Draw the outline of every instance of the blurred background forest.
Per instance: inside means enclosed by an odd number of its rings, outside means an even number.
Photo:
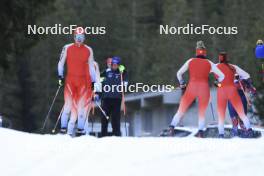
[[[103,69],[106,56],[119,55],[129,71],[131,82],[158,83],[177,84],[175,76],[177,70],[186,60],[194,55],[196,40],[204,40],[208,50],[208,56],[212,61],[217,62],[217,53],[221,50],[227,51],[232,63],[237,64],[250,73],[259,92],[263,94],[263,82],[261,82],[261,61],[254,58],[253,49],[258,38],[264,39],[264,16],[262,12],[264,7],[264,0],[249,1],[243,0],[133,0],[117,0],[36,0],[2,0],[0,8],[1,17],[0,26],[0,113],[12,120],[14,128],[31,132],[41,127],[57,87],[57,64],[62,47],[67,43],[72,43],[72,35],[27,35],[27,25],[52,26],[59,24],[66,26],[73,24],[84,26],[105,26],[107,31],[106,35],[89,35],[86,41],[94,50],[95,58]],[[238,26],[238,35],[159,35],[159,24],[167,24],[173,26],[184,26],[189,23],[196,25],[208,24],[214,26]],[[50,120],[54,122],[63,103],[63,96],[61,92]],[[264,107],[263,99],[258,99],[256,103],[260,113],[264,117],[263,113]]]

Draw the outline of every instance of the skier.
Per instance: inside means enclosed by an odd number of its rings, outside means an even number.
[[[101,78],[100,76],[100,81],[103,82],[105,78],[106,73],[109,71],[111,71],[112,63],[112,57],[108,57],[106,60],[106,67],[104,71],[100,74]],[[120,64],[119,66],[120,70],[124,70],[125,72],[125,66]]]
[[[96,80],[98,81],[99,85],[95,83],[92,83],[92,88],[93,92],[91,96],[91,97],[89,95],[87,96],[88,98],[87,100],[86,111],[85,110],[86,114],[85,131],[86,135],[89,135],[89,123],[88,123],[90,112],[94,106],[94,101],[99,102],[102,89],[102,85],[101,82],[103,82],[105,78],[104,77],[100,77],[100,75],[105,75],[107,73],[105,72],[111,71],[112,58],[110,57],[109,56],[106,60],[106,69],[100,74],[100,71],[99,66],[97,62],[94,62],[94,65],[96,73]],[[90,100],[89,97],[91,98],[91,99]]]
[[[258,41],[257,39],[256,46],[254,49],[255,57],[258,59],[264,59],[264,44],[262,40],[260,38]]]
[[[112,57],[108,57],[106,60],[106,67],[103,71],[103,72],[100,73],[100,82],[103,82],[105,78],[104,76],[106,75],[106,72],[111,71],[112,61]]]
[[[114,136],[121,136],[120,126],[121,110],[122,93],[118,87],[119,86],[124,87],[122,86],[127,86],[128,82],[127,78],[127,74],[124,66],[120,66],[120,58],[116,56],[112,58],[111,70],[106,72],[104,72],[104,75],[100,75],[105,78],[103,82],[102,81],[103,86],[102,99],[102,108],[111,119],[111,122]],[[105,117],[101,117],[101,129],[102,137],[108,135],[107,129],[108,127],[108,121]],[[111,91],[106,91],[105,87],[111,87]],[[121,73],[123,77],[123,83],[121,83]]]
[[[107,69],[111,69],[112,59],[113,58],[109,57],[106,59],[106,63]]]
[[[241,80],[240,76],[237,74],[235,74],[235,79],[234,83],[237,89],[239,95],[241,99],[243,105],[244,113],[247,114],[248,106],[250,103],[247,98],[245,94],[245,92],[248,92],[254,95],[256,94],[256,89],[251,85],[253,84],[248,85],[243,79]],[[246,129],[244,125],[242,120],[239,118],[238,114],[230,102],[229,100],[228,103],[228,107],[229,113],[232,123],[233,128],[232,129],[232,134],[233,136],[237,136],[238,134],[238,124],[242,130],[245,131]]]
[[[258,41],[257,39],[256,46],[254,49],[254,52],[256,59],[261,60],[263,60],[264,58],[264,44],[263,40],[259,39]],[[262,73],[261,71],[262,77],[262,82],[264,82],[264,63],[260,64],[262,65]]]
[[[64,107],[63,112],[61,118],[61,128],[60,132],[64,134],[67,132],[70,135],[74,135],[74,129],[77,118],[78,118],[77,129],[76,136],[82,135],[84,127],[85,119],[85,101],[87,100],[87,96],[91,96],[91,86],[92,82],[96,82],[94,64],[93,50],[88,46],[84,44],[85,36],[83,27],[77,27],[74,32],[74,43],[68,44],[64,46],[62,51],[58,65],[58,69],[59,83],[60,86],[64,85],[64,66],[66,61],[67,69],[67,73],[65,81],[64,92]],[[68,123],[68,121],[70,115],[70,119]]]
[[[251,86],[250,77],[250,75],[246,72],[237,66],[235,65],[229,64],[228,60],[227,59],[227,55],[224,51],[219,54],[219,64],[217,64],[217,67],[224,73],[225,77],[223,81],[219,87],[218,85],[217,92],[217,98],[218,118],[218,123],[219,137],[222,138],[224,137],[224,124],[225,114],[227,103],[229,100],[232,105],[243,122],[244,125],[246,129],[246,131],[243,136],[244,137],[253,137],[253,131],[251,128],[249,120],[244,111],[243,105],[236,86],[234,85],[235,74],[238,74],[241,80],[242,79],[247,85]]]
[[[178,111],[174,116],[169,127],[169,135],[172,136],[174,135],[174,129],[181,119],[188,108],[195,99],[198,98],[199,106],[198,105],[199,110],[198,133],[197,132],[198,137],[204,137],[204,132],[203,130],[205,126],[205,113],[210,97],[210,91],[208,82],[208,78],[210,71],[218,75],[218,81],[220,82],[224,79],[224,75],[215,65],[215,64],[210,61],[206,58],[206,49],[204,45],[203,41],[198,41],[196,49],[196,57],[190,59],[181,67],[177,73],[177,77],[179,81],[181,89],[186,89],[184,94],[181,99]],[[190,77],[188,86],[186,88],[186,84],[182,76],[189,68],[189,77]]]

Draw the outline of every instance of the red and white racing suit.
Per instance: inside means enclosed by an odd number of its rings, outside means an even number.
[[[95,82],[95,74],[94,63],[93,50],[85,44],[78,45],[74,43],[70,44],[64,46],[61,55],[60,60],[58,64],[58,74],[63,77],[64,71],[64,66],[66,62],[67,68],[67,74],[65,79],[64,96],[64,107],[61,119],[61,128],[65,128],[68,127],[68,134],[73,134],[73,130],[78,117],[77,128],[82,130],[84,128],[85,118],[85,107],[87,102],[91,98],[92,92],[91,88],[92,86],[92,82]],[[70,119],[68,124],[68,118],[70,114]]]
[[[229,67],[227,64],[221,63],[222,64],[217,64],[217,67],[224,73],[225,77],[221,84],[221,87],[217,88],[217,98],[218,120],[218,126],[219,134],[224,134],[224,124],[225,114],[228,100],[230,102],[236,111],[243,122],[246,128],[249,129],[250,127],[250,123],[244,111],[243,105],[240,97],[238,93],[237,88],[234,82],[235,78],[235,72],[239,75],[241,79],[246,79],[250,78],[249,74],[240,68],[238,66],[229,64]]]
[[[216,67],[214,63],[213,63],[207,59],[201,58],[191,58],[183,65],[177,73],[177,77],[180,83],[181,82],[183,81],[182,75],[188,70],[189,70],[189,82],[185,92],[181,99],[178,111],[177,112],[174,116],[170,125],[175,127],[179,122],[182,117],[187,110],[188,108],[195,99],[198,98],[198,103],[199,103],[198,107],[199,111],[198,116],[199,117],[198,126],[199,130],[202,130],[205,126],[205,115],[206,109],[208,105],[210,97],[210,92],[208,80],[209,74],[211,72],[215,73],[218,77],[219,82],[221,82],[224,78],[224,74]]]

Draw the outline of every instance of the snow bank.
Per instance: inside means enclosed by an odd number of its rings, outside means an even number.
[[[112,137],[97,139],[97,138],[85,136],[77,138],[72,138],[68,136],[56,135],[41,135],[24,133],[12,130],[4,129],[0,129],[0,175],[7,176],[49,176],[53,175],[66,176],[76,176],[80,175],[101,176],[152,176],[199,175],[203,176],[207,175],[211,175],[215,176],[220,175],[243,175],[247,176],[252,175],[256,176],[263,175],[264,159],[264,139],[241,139],[237,138],[233,139],[211,139],[183,138],[122,138]]]

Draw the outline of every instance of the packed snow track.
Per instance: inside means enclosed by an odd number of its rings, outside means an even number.
[[[148,175],[152,176],[199,175],[204,176],[211,175],[216,176],[231,175],[247,176],[251,175],[258,176],[263,176],[264,158],[264,138],[252,139],[243,139],[239,138],[225,139],[201,139],[193,137],[187,138],[181,138],[147,137],[143,138],[131,137],[126,137],[122,138],[114,137],[99,138],[84,136],[77,138],[72,138],[66,135],[42,135],[19,132],[13,130],[0,128],[0,142],[1,146],[0,155],[0,172],[2,176],[54,176],[52,175],[69,176],[87,175],[94,176],[144,176]]]

